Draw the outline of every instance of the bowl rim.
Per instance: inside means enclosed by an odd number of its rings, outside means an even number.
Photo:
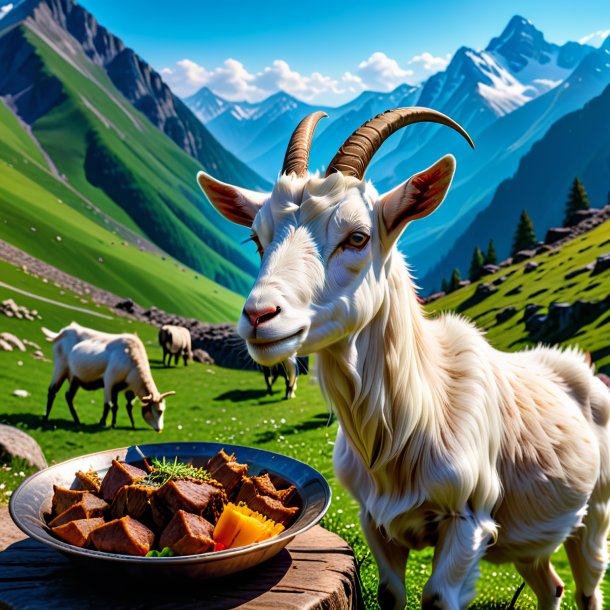
[[[71,458],[50,466],[31,475],[17,487],[9,499],[9,513],[16,526],[28,536],[48,546],[55,547],[58,551],[90,559],[126,562],[133,565],[159,565],[199,564],[229,559],[249,553],[254,550],[262,550],[280,543],[284,546],[295,537],[307,531],[319,522],[327,512],[332,498],[332,491],[324,476],[307,463],[280,453],[254,447],[209,441],[175,441],[177,442],[147,443],[105,450]],[[72,545],[53,536],[44,520],[39,518],[36,526],[32,526],[18,514],[23,495],[37,478],[45,476],[49,470],[66,466],[72,462],[79,462],[86,459],[128,451],[137,447],[146,455],[146,448],[170,446],[176,456],[181,447],[205,446],[217,449],[212,455],[222,448],[231,452],[245,450],[263,454],[272,459],[279,458],[297,464],[307,472],[306,482],[315,481],[321,485],[325,497],[322,508],[310,519],[296,530],[291,530],[295,524],[288,527],[279,534],[267,540],[236,548],[191,555],[168,557],[156,557],[136,556],[86,549]],[[302,498],[302,487],[281,473],[274,472],[296,486]]]

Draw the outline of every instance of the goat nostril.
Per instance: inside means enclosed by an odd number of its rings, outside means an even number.
[[[281,312],[281,309],[278,305],[274,310],[263,313],[256,318],[255,326],[259,326],[261,324],[270,320],[276,316]]]
[[[264,307],[260,309],[249,309],[245,308],[244,313],[250,321],[251,325],[255,328],[264,323],[270,320],[276,316],[281,312],[281,308],[278,306],[274,307]]]

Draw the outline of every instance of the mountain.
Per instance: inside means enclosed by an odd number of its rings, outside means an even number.
[[[438,287],[442,278],[450,268],[457,266],[466,270],[475,245],[484,246],[493,238],[500,259],[508,256],[521,209],[526,208],[534,224],[538,237],[542,238],[549,227],[561,225],[564,213],[564,206],[574,177],[578,176],[586,187],[592,206],[606,205],[610,185],[608,169],[610,165],[610,125],[607,119],[610,108],[610,84],[601,94],[590,101],[581,109],[568,114],[556,122],[520,161],[518,169],[513,177],[502,182],[496,191],[488,207],[473,218],[453,246],[444,255],[441,262],[423,281],[426,288]]]
[[[546,41],[542,33],[523,17],[515,16],[510,21],[500,36],[492,39],[486,49],[480,52],[463,46],[455,53],[446,69],[431,76],[424,84],[416,104],[443,112],[461,124],[475,140],[480,133],[499,118],[509,114],[560,84],[569,75],[583,57],[592,51],[592,47],[571,42],[559,46]],[[398,145],[387,155],[375,158],[370,174],[383,191],[405,179],[405,168],[413,158],[426,164],[432,163],[439,150],[456,154],[459,162],[468,150],[454,133],[438,125],[427,124],[414,126],[401,133]]]
[[[195,181],[195,173],[203,166],[221,179],[258,188],[268,188],[268,184],[221,146],[182,102],[173,96],[156,72],[104,28],[98,25],[94,17],[71,0],[25,0],[0,21],[0,95],[43,150],[57,175],[82,197],[76,208],[84,217],[100,224],[117,224],[145,238],[189,267],[236,291],[247,292],[257,267],[235,242],[245,233],[222,219],[204,200]]]
[[[307,104],[281,91],[258,103],[228,101],[216,95],[205,86],[184,101],[209,130],[222,144],[245,160],[254,169],[272,182],[281,168],[286,145],[296,125],[307,115],[318,110],[326,111],[330,117],[321,122],[317,128],[312,148],[310,165],[312,170],[324,168],[342,143],[354,130],[371,117],[390,108],[413,103],[420,88],[404,84],[389,92],[364,91],[355,99],[337,108],[332,108]]]
[[[442,207],[419,228],[416,236],[408,235],[405,246],[415,267],[423,273],[438,264],[440,259],[438,247],[434,245],[440,241],[445,245],[445,250],[449,250],[478,213],[488,206],[497,187],[504,180],[511,177],[517,169],[520,160],[556,121],[567,114],[583,107],[586,102],[601,94],[610,81],[610,49],[603,47],[591,51],[583,58],[572,73],[560,85],[494,122],[476,137],[476,151],[460,157],[456,178]],[[424,280],[426,287],[434,291],[436,284],[430,285]],[[443,270],[442,275],[448,276],[453,268]],[[472,248],[460,257],[470,256]]]

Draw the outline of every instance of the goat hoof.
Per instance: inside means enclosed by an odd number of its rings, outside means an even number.
[[[379,605],[382,610],[393,610],[397,605],[397,600],[395,596],[391,590],[384,585],[379,584],[377,594]]]

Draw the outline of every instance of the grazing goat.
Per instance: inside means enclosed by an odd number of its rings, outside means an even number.
[[[260,272],[244,307],[238,328],[254,360],[269,367],[294,354],[318,353],[318,375],[325,396],[339,418],[340,428],[334,450],[334,466],[341,482],[359,502],[362,528],[380,569],[379,599],[383,608],[403,608],[405,603],[405,566],[410,550],[435,546],[432,574],[422,593],[422,608],[452,610],[466,607],[474,596],[479,560],[484,556],[492,562],[512,562],[537,596],[540,610],[558,610],[564,587],[549,561],[552,553],[563,541],[572,567],[578,609],[602,610],[600,584],[607,565],[606,539],[610,525],[609,393],[578,350],[541,347],[509,355],[493,348],[469,321],[451,314],[428,318],[418,302],[413,281],[396,243],[409,222],[429,215],[440,205],[450,185],[456,162],[450,154],[381,196],[364,177],[367,166],[384,140],[401,127],[421,121],[440,123],[455,129],[472,144],[464,130],[445,115],[425,108],[399,108],[372,118],[350,136],[330,163],[324,177],[311,176],[307,170],[312,133],[323,113],[314,113],[302,121],[291,138],[280,177],[269,195],[222,183],[200,171],[198,182],[214,206],[228,219],[251,228],[262,257]]]
[[[132,428],[136,428],[132,413],[134,397],[138,397],[142,405],[142,417],[155,431],[162,432],[166,397],[175,394],[173,391],[160,393],[155,385],[144,346],[139,338],[132,334],[110,334],[83,327],[74,322],[56,333],[43,328],[48,341],[54,342],[54,368],[52,380],[49,387],[45,419],[49,418],[55,397],[66,378],[70,384],[65,396],[75,423],[80,423],[73,401],[77,390],[81,387],[87,390],[104,388],[104,410],[99,424],[106,425],[108,413],[112,408],[112,427],[116,427],[116,419],[118,407],[118,392],[126,389],[127,409]]]
[[[191,336],[190,331],[184,327],[172,325],[164,325],[160,328],[158,337],[159,343],[163,350],[163,357],[162,362],[164,366],[170,366],[172,357],[175,356],[175,365],[177,365],[179,360],[179,356],[183,355],[184,365],[187,366],[188,361],[192,359]],[[168,358],[166,365],[166,356]]]
[[[261,366],[267,387],[268,394],[271,395],[273,392],[272,387],[279,376],[285,378],[285,399],[295,398],[296,392],[297,382],[299,374],[299,367],[296,355],[293,355],[283,361],[273,366]]]

